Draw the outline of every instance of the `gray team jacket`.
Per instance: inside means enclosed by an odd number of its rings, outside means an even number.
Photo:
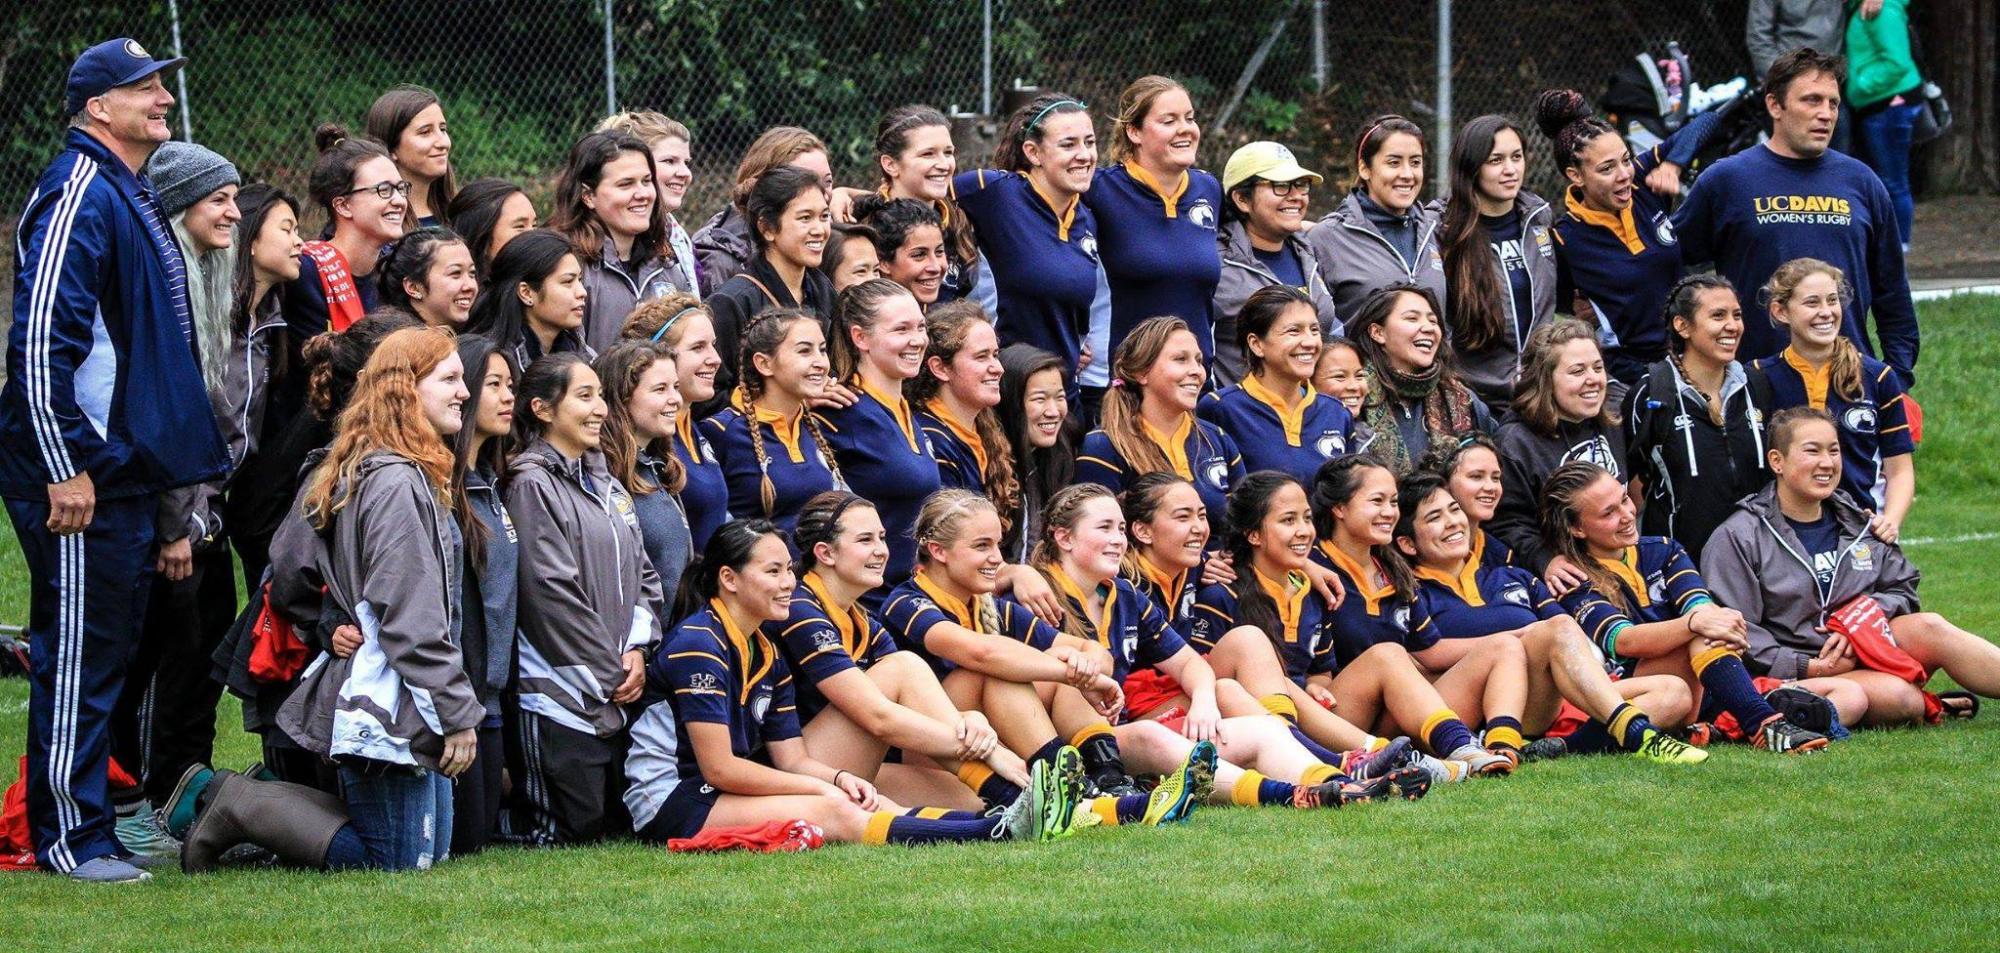
[[[624,677],[622,657],[627,650],[651,648],[661,640],[665,609],[659,580],[650,562],[630,495],[609,473],[600,452],[590,450],[581,460],[569,460],[544,440],[537,440],[510,462],[505,504],[519,536],[518,653],[517,691],[520,707],[576,731],[607,738],[624,728],[627,715],[609,698]]]
[[[1446,288],[1446,278],[1438,243],[1439,222],[1435,212],[1419,203],[1408,213],[1417,219],[1417,254],[1415,263],[1405,262],[1400,252],[1368,221],[1357,194],[1352,193],[1306,234],[1305,243],[1317,260],[1323,283],[1330,289],[1335,307],[1344,320],[1354,320],[1370,293],[1395,283],[1415,283],[1431,291],[1442,305]]]
[[[163,491],[156,513],[156,529],[161,542],[173,542],[191,536],[199,543],[216,540],[223,530],[222,497],[236,470],[255,449],[263,423],[270,363],[278,348],[283,348],[286,325],[281,308],[281,294],[274,291],[266,296],[263,306],[250,317],[247,329],[233,333],[226,372],[220,388],[209,392],[212,410],[229,455],[232,472],[220,480]]]
[[[615,246],[606,235],[602,240],[602,250],[597,260],[585,262],[582,278],[587,292],[585,321],[582,330],[585,342],[595,351],[601,353],[617,342],[625,320],[640,303],[662,297],[674,291],[695,293],[691,262],[686,267],[674,257],[676,253],[671,243],[644,258],[629,273],[617,257]]]
[[[350,659],[321,653],[309,665],[279,713],[279,725],[305,748],[328,758],[355,757],[435,769],[445,734],[478,727],[486,714],[464,669],[458,640],[461,552],[456,527],[418,466],[400,455],[377,451],[358,464],[352,495],[323,535],[301,518],[286,520],[272,546],[274,573],[310,564],[327,587],[326,597],[336,601],[363,632],[363,644]]]
[[[1917,588],[1920,575],[1898,547],[1871,536],[1868,515],[1844,493],[1837,493],[1825,505],[1832,507],[1840,529],[1841,546],[1826,595],[1822,596],[1807,553],[1779,508],[1774,483],[1745,498],[1713,534],[1702,551],[1701,572],[1717,602],[1741,612],[1748,624],[1749,664],[1754,672],[1788,680],[1805,677],[1805,666],[1821,649],[1827,636],[1816,630],[1827,615],[1858,596],[1872,596],[1890,619],[1920,610]]]
[[[1453,341],[1458,371],[1464,382],[1489,403],[1504,403],[1511,400],[1525,342],[1516,321],[1513,285],[1506,279],[1504,263],[1496,261],[1507,336],[1477,353]],[[1555,313],[1558,270],[1552,232],[1553,212],[1549,203],[1525,189],[1516,196],[1515,213],[1521,225],[1521,254],[1526,264],[1532,307],[1530,330],[1548,320]],[[1441,228],[1447,200],[1437,199],[1429,205]]]
[[[1250,296],[1262,288],[1278,284],[1280,279],[1256,256],[1245,225],[1239,220],[1227,224],[1217,232],[1222,264],[1219,281],[1213,297],[1213,322],[1215,351],[1213,372],[1216,379],[1225,383],[1240,381],[1248,372],[1247,363],[1235,340],[1238,316]],[[1297,234],[1285,240],[1298,258],[1307,282],[1306,292],[1316,308],[1323,341],[1344,335],[1332,297],[1311,249]]]

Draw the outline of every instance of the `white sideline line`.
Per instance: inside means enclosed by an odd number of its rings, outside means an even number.
[[[1943,537],[1924,537],[1902,540],[1901,545],[1905,547],[1944,544],[1952,544],[1983,541],[2000,539],[2000,532],[1984,532],[1972,533]]]
[[[1916,290],[1911,292],[1912,302],[1932,301],[1969,294],[1982,294],[1987,295],[2000,294],[2000,285],[1992,284],[1974,285]]]

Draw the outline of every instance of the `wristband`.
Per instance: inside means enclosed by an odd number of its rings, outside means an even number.
[[[838,779],[842,774],[851,773],[844,769],[837,769],[833,776],[832,783],[838,788]]]

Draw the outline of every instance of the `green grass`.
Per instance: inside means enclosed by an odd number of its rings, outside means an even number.
[[[1313,948],[1983,949],[1992,940],[2000,889],[1989,849],[2000,840],[2000,712],[1940,729],[1870,732],[1824,756],[1788,760],[1726,747],[1700,768],[1675,770],[1607,757],[1533,766],[1511,780],[1446,788],[1425,801],[1306,815],[1274,810],[1206,810],[1184,829],[1099,831],[1053,846],[1001,845],[903,850],[839,847],[804,856],[682,857],[635,845],[541,852],[497,850],[420,875],[320,875],[263,871],[188,878],[170,872],[143,886],[91,889],[48,876],[0,874],[9,947],[21,949],[311,948],[659,950],[1025,949],[1282,950]],[[1928,304],[1922,390],[1930,422],[1919,464],[1921,496],[1906,530],[1914,557],[1927,571],[1925,602],[1976,632],[2000,633],[1990,567],[2000,562],[2000,539],[1949,540],[1997,528],[2000,432],[1993,394],[2000,391],[2000,298]],[[10,763],[23,742],[25,688],[0,682],[0,751]],[[256,755],[225,705],[222,763],[242,764]],[[0,589],[0,619],[22,619],[19,581]],[[19,580],[18,552],[0,543],[0,578]]]

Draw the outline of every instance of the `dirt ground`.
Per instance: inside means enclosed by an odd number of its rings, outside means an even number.
[[[1917,206],[1907,270],[1912,278],[1959,278],[2000,276],[2000,196],[1960,196],[1921,203]]]

